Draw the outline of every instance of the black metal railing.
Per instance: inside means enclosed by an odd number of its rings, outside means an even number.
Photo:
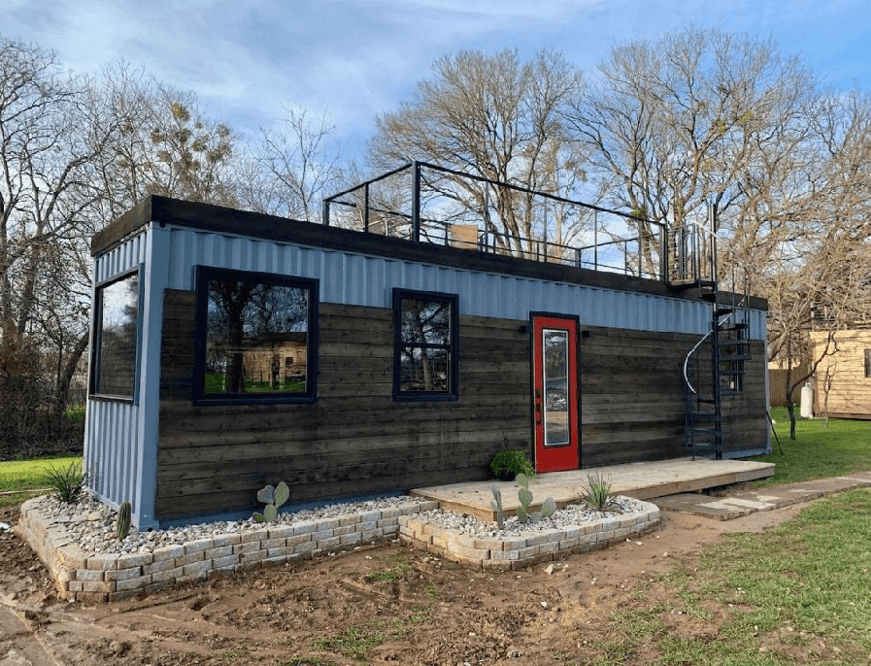
[[[701,255],[704,243],[689,232],[683,232],[673,238],[665,224],[564,197],[423,162],[412,162],[329,197],[323,201],[323,224],[400,238],[528,259],[669,282],[677,275],[702,274]]]

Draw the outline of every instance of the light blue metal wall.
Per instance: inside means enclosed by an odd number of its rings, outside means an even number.
[[[526,320],[532,310],[579,315],[583,325],[704,335],[711,327],[711,307],[706,303],[662,296],[464,270],[336,251],[279,244],[268,241],[223,236],[184,229],[172,229],[169,288],[189,290],[194,289],[194,268],[198,265],[216,266],[244,270],[270,272],[319,279],[321,283],[320,301],[375,307],[391,307],[391,289],[397,287],[459,294],[461,314]],[[751,338],[765,340],[765,312],[751,310]]]
[[[140,420],[141,404],[137,402],[89,398],[87,402],[84,455],[84,467],[88,475],[88,485],[100,499],[115,507],[123,501],[131,501],[141,483],[141,461],[142,453],[138,436]],[[94,281],[97,285],[146,263],[149,232],[145,232],[103,255],[95,261]],[[142,280],[147,280],[147,270],[142,273]]]

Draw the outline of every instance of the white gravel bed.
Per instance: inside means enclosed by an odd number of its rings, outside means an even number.
[[[403,506],[418,503],[407,496],[392,496],[357,502],[341,503],[279,514],[278,518],[270,523],[258,523],[251,518],[235,521],[220,521],[194,524],[160,530],[139,531],[132,526],[127,537],[122,541],[117,539],[116,528],[117,511],[87,494],[83,494],[74,502],[69,504],[62,502],[53,496],[44,496],[36,499],[41,503],[40,509],[56,524],[64,528],[73,542],[88,554],[110,554],[147,553],[166,546],[183,544],[222,535],[250,532],[264,529],[271,525],[283,525],[327,519],[349,514]]]
[[[266,525],[250,518],[237,521],[220,521],[142,532],[132,528],[123,542],[117,539],[115,529],[117,512],[88,494],[83,494],[73,503],[67,504],[50,495],[38,498],[42,509],[54,523],[64,527],[72,542],[88,554],[110,554],[147,553],[163,547],[211,538],[215,536],[263,529]],[[441,510],[426,511],[418,514],[422,519],[461,534],[484,537],[517,536],[600,520],[614,513],[602,513],[578,504],[570,504],[547,518],[522,525],[516,516],[506,519],[502,530],[498,529],[495,522],[483,521],[467,515]],[[272,524],[284,525],[332,518],[343,515],[416,504],[415,500],[407,496],[391,496],[357,502],[337,503],[316,508],[283,513]],[[619,512],[628,514],[645,510],[646,504],[630,498],[620,496],[613,498]]]
[[[613,496],[612,511],[600,512],[579,503],[568,504],[547,518],[541,518],[532,522],[522,523],[515,515],[504,519],[503,529],[499,530],[495,522],[483,521],[473,516],[439,510],[420,512],[417,517],[428,522],[434,522],[443,528],[463,535],[482,538],[503,536],[516,537],[600,521],[618,514],[632,514],[649,510],[650,504],[622,496]]]

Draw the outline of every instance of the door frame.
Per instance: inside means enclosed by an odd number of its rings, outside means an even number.
[[[532,456],[536,472],[561,471],[580,469],[582,464],[581,401],[581,336],[580,319],[578,315],[539,311],[531,311],[529,317],[530,355],[530,424],[532,432]],[[557,469],[551,469],[549,464],[539,458],[539,427],[536,418],[536,385],[537,381],[536,354],[540,342],[536,333],[536,323],[538,319],[561,320],[574,328],[574,337],[570,341],[570,353],[573,345],[575,357],[568,362],[570,367],[574,366],[574,373],[570,369],[569,385],[571,394],[573,386],[574,397],[569,396],[569,430],[571,443],[567,446],[575,453],[564,456]],[[574,419],[571,418],[574,410]]]

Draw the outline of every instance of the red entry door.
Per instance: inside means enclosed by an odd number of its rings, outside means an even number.
[[[578,388],[577,355],[577,323],[576,319],[545,316],[533,316],[533,347],[534,383],[533,390],[535,442],[535,467],[537,472],[549,472],[579,469]]]

